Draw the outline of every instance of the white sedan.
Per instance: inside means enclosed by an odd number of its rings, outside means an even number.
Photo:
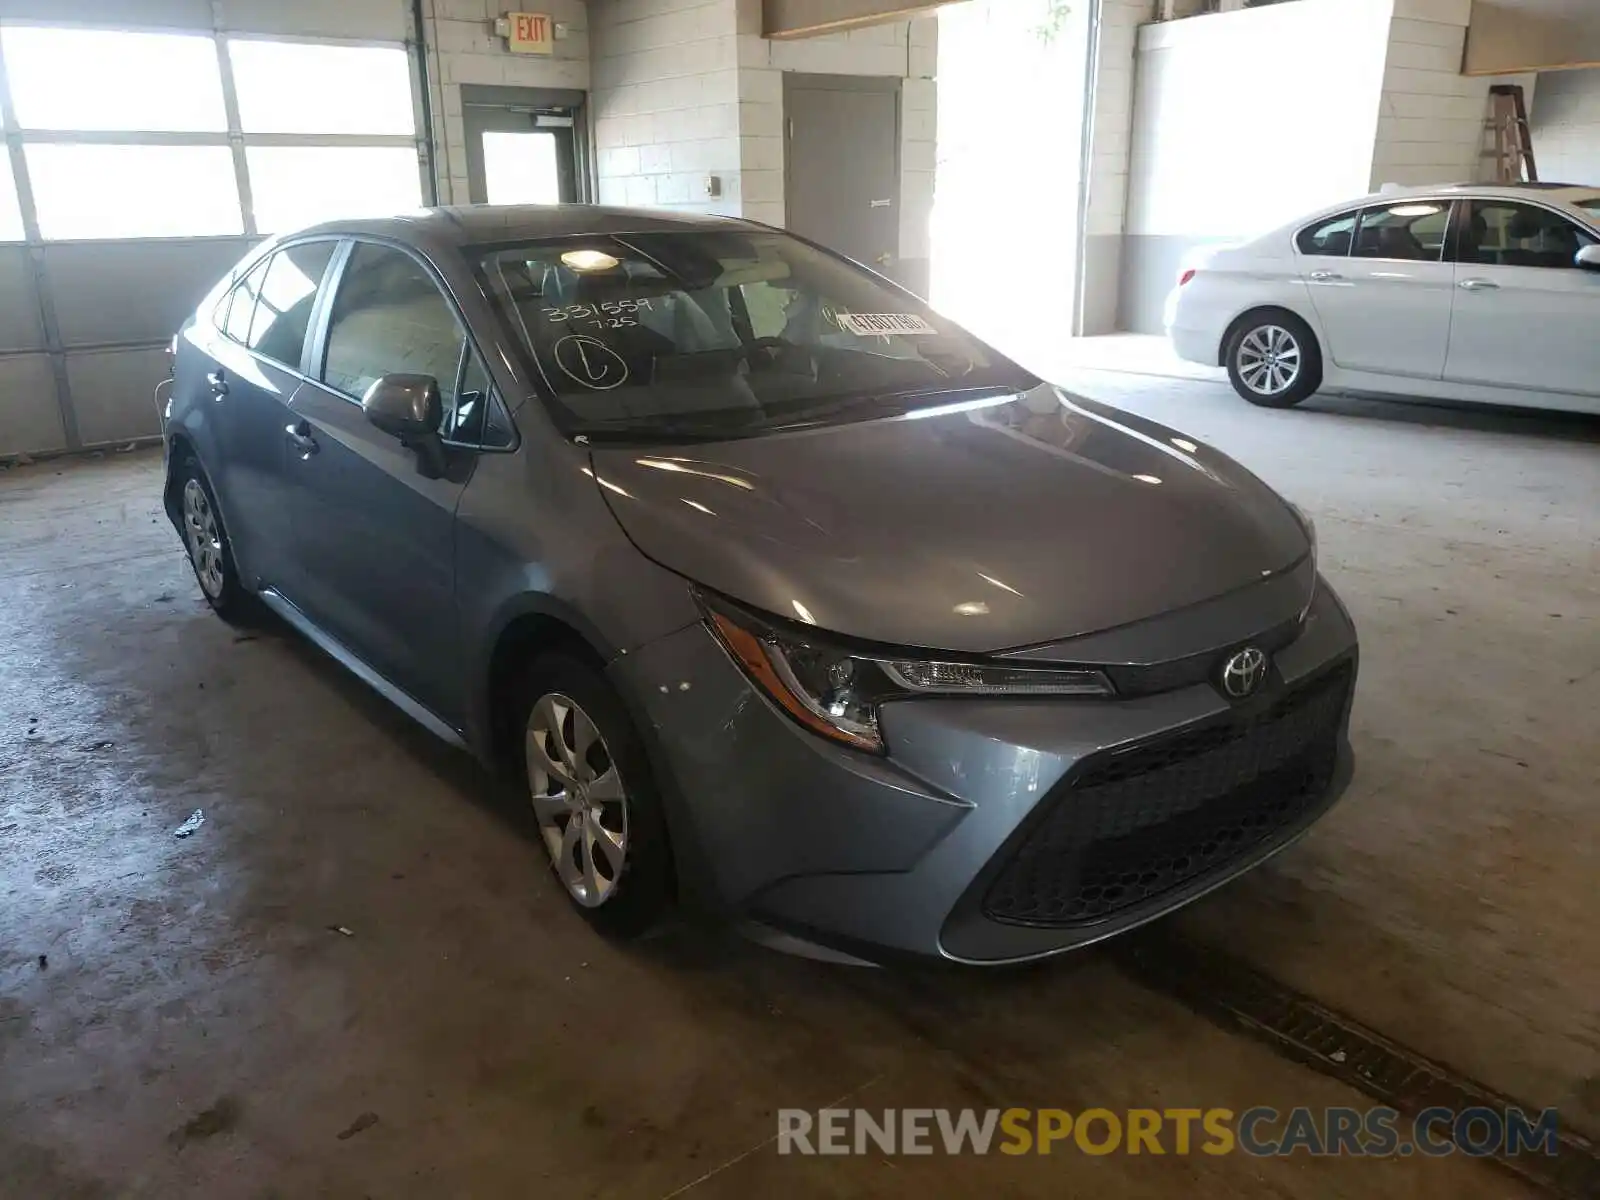
[[[1226,366],[1233,387],[1248,401],[1270,407],[1290,407],[1324,386],[1344,390],[1600,413],[1600,189],[1527,184],[1435,187],[1390,191],[1330,208],[1242,244],[1203,250],[1187,264],[1166,303],[1165,324],[1174,349],[1184,360]]]

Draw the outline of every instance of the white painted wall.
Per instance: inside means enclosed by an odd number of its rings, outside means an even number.
[[[1301,0],[1291,3],[1147,26],[1141,31],[1129,190],[1128,233],[1217,238],[1252,234],[1340,196],[1364,194],[1370,174],[1387,40],[1389,0]]]
[[[1394,0],[1299,0],[1291,3],[1146,25],[1139,31],[1126,208],[1114,296],[1115,327],[1145,332],[1159,331],[1162,302],[1186,256],[1198,245],[1256,234],[1320,205],[1368,191]],[[1090,236],[1108,226],[1106,207],[1090,200]]]
[[[1542,179],[1600,186],[1600,67],[1567,71],[1541,73],[1531,116],[1535,158]]]

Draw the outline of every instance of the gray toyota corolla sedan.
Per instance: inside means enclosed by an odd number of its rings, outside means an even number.
[[[553,871],[580,912],[606,933],[636,933],[678,900],[710,906],[786,941],[865,959],[905,953],[987,964],[1047,956],[1120,932],[1191,900],[1280,850],[1330,806],[1350,778],[1347,726],[1358,655],[1350,618],[1318,571],[1311,523],[1234,461],[1169,429],[1046,385],[883,278],[800,239],[754,223],[602,208],[448,208],[383,220],[320,226],[261,245],[212,291],[176,339],[165,500],[209,603],[228,618],[267,606],[433,732],[512,774],[532,806]]]

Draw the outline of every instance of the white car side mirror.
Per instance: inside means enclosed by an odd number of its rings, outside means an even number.
[[[1580,268],[1595,271],[1600,271],[1600,244],[1590,244],[1580,248],[1575,257],[1575,265]]]

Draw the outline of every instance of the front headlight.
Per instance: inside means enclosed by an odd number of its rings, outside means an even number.
[[[895,657],[844,648],[812,634],[701,597],[711,629],[752,680],[792,718],[818,734],[873,753],[885,752],[879,722],[879,707],[888,700],[918,696],[1108,696],[1114,691],[1106,675],[1093,669],[1023,666],[990,662],[937,661]]]

